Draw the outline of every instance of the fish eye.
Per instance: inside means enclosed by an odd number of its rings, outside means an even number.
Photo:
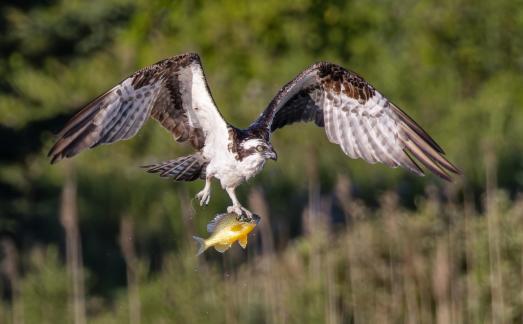
[[[262,145],[258,145],[256,148],[257,151],[259,152],[263,152],[264,151],[264,147]]]

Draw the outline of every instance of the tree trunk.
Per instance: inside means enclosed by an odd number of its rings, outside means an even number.
[[[76,200],[77,196],[75,179],[70,165],[66,166],[66,180],[62,191],[60,221],[65,230],[66,240],[66,257],[68,274],[72,283],[72,291],[70,290],[71,301],[73,309],[74,319],[74,324],[85,324],[86,320],[84,282],[82,255],[80,235],[77,217],[77,205]]]
[[[120,225],[120,232],[119,241],[123,256],[126,263],[129,307],[129,323],[134,324],[139,324],[141,320],[141,308],[139,292],[138,271],[138,262],[133,244],[134,240],[133,221],[128,217],[122,217]]]
[[[3,250],[2,271],[6,277],[9,284],[11,293],[12,309],[12,320],[13,324],[23,324],[24,320],[22,303],[20,298],[20,294],[18,266],[18,253],[15,245],[12,240],[8,239],[4,239],[1,244]]]

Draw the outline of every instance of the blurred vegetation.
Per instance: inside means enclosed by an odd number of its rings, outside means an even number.
[[[195,322],[257,323],[270,322],[502,322],[523,320],[522,224],[523,140],[523,7],[520,1],[503,0],[349,1],[169,1],[165,0],[21,1],[4,0],[0,5],[0,235],[2,246],[0,322],[51,323],[77,321],[71,303],[70,265],[63,219],[66,181],[73,181],[75,203],[85,279],[85,303],[89,322]],[[464,171],[465,176],[448,185],[431,176],[419,178],[399,170],[348,159],[337,146],[329,144],[322,130],[310,125],[285,128],[272,139],[279,154],[279,163],[268,163],[262,173],[240,189],[240,199],[261,211],[264,221],[245,255],[238,248],[222,256],[212,252],[198,260],[193,257],[191,234],[202,234],[209,219],[229,203],[227,195],[214,183],[211,204],[204,210],[192,199],[204,183],[173,183],[145,173],[135,166],[182,155],[190,149],[176,144],[163,129],[151,121],[134,139],[84,152],[73,160],[50,166],[46,154],[58,130],[81,106],[139,68],[188,50],[200,53],[214,98],[226,119],[238,127],[247,126],[269,102],[280,87],[313,62],[327,59],[357,72],[418,121],[445,148],[449,158]],[[132,240],[128,247],[119,236],[126,227]]]

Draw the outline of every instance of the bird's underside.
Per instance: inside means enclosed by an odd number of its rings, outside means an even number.
[[[383,163],[391,167],[403,167],[419,175],[424,175],[419,163],[438,176],[446,180],[451,180],[450,174],[460,174],[459,170],[445,158],[443,150],[415,121],[376,90],[360,76],[335,64],[323,62],[312,65],[283,87],[258,118],[247,129],[238,129],[227,123],[220,114],[210,93],[198,54],[187,53],[164,60],[136,72],[88,104],[69,121],[58,135],[58,140],[48,153],[52,163],[74,156],[84,149],[128,139],[135,135],[149,117],[156,120],[171,133],[176,141],[189,143],[195,150],[195,154],[146,166],[146,171],[181,181],[205,180],[205,187],[197,196],[202,205],[209,203],[211,178],[217,178],[234,203],[227,210],[242,214],[251,215],[239,202],[234,192],[236,187],[259,172],[267,159],[276,159],[276,154],[270,143],[271,134],[278,129],[296,122],[314,122],[317,126],[324,127],[329,141],[339,145],[344,153],[352,158],[361,158],[370,163]]]

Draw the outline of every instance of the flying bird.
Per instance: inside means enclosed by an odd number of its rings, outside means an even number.
[[[382,163],[390,167],[403,167],[418,175],[424,175],[419,163],[441,178],[450,181],[452,174],[460,174],[459,170],[444,157],[444,151],[417,123],[357,74],[333,63],[319,62],[309,67],[284,86],[280,90],[257,119],[247,128],[238,128],[224,120],[213,99],[208,86],[199,56],[194,53],[186,53],[163,60],[136,72],[83,107],[63,128],[49,154],[52,163],[74,156],[84,149],[128,139],[134,136],[150,116],[171,133],[176,141],[189,143],[195,150],[194,154],[146,166],[146,171],[179,181],[205,180],[205,186],[196,196],[200,201],[200,205],[208,205],[211,195],[211,180],[216,177],[230,197],[232,204],[226,211],[242,215],[253,215],[241,205],[235,193],[237,187],[260,172],[268,159],[277,160],[277,154],[271,143],[271,134],[281,128],[297,122],[312,122],[324,129],[329,141],[339,145],[344,153],[354,159],[360,158],[370,163]]]

